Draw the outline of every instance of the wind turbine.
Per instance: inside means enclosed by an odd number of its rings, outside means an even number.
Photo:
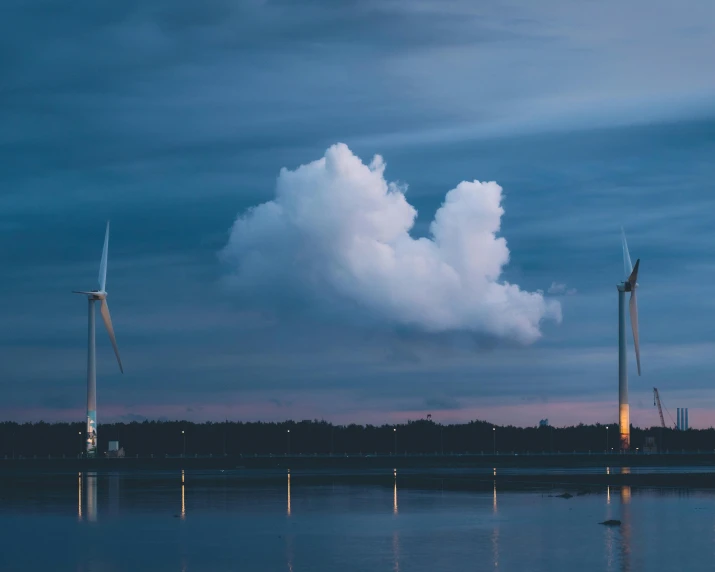
[[[620,451],[628,451],[630,447],[630,418],[628,397],[627,359],[626,336],[626,311],[625,296],[626,292],[630,292],[629,307],[630,318],[633,335],[638,374],[641,375],[639,340],[637,300],[636,291],[638,286],[637,279],[640,259],[636,260],[635,266],[632,264],[624,232],[622,228],[622,241],[625,281],[618,285],[619,315],[619,411]]]
[[[102,253],[97,290],[85,291],[73,291],[73,293],[82,294],[88,296],[88,350],[87,373],[87,419],[86,452],[88,457],[96,456],[97,448],[96,401],[96,362],[95,339],[95,301],[101,301],[100,311],[111,341],[122,374],[123,368],[116,340],[106,299],[107,293],[105,289],[106,283],[108,249],[109,229],[109,222],[107,222],[104,245]]]

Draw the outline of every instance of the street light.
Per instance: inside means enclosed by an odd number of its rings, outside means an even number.
[[[496,454],[495,437],[495,427],[493,427],[493,443],[494,455]]]
[[[396,457],[397,453],[397,443],[396,428],[393,428],[394,440],[394,454]]]
[[[287,429],[287,454],[290,454],[290,429]]]
[[[80,436],[81,446],[80,451],[80,455],[81,457],[84,447],[84,443],[82,437],[82,431],[78,431],[78,435]]]
[[[609,436],[608,429],[609,431],[609,427],[607,424],[606,429],[606,452],[608,452],[609,446]]]
[[[185,457],[186,453],[186,435],[184,430],[182,430],[181,433],[182,433],[183,441],[183,457]]]

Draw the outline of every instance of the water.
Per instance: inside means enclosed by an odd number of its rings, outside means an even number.
[[[382,484],[347,484],[301,485],[301,474],[272,476],[252,481],[233,473],[190,473],[0,475],[0,568],[3,572],[40,570],[84,572],[140,570],[185,572],[194,571],[422,571],[461,570],[568,571],[711,570],[715,554],[715,495],[694,491],[654,491],[618,487],[568,499],[549,496],[550,492],[457,492],[410,489],[388,474]],[[612,518],[622,520],[621,527],[606,527],[597,523]]]

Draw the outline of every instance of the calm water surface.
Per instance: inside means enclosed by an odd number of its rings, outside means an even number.
[[[229,473],[184,473],[142,474],[76,474],[0,476],[0,571],[15,571],[230,571],[464,571],[468,570],[545,571],[602,571],[713,570],[715,566],[715,495],[692,491],[653,491],[618,487],[568,499],[549,496],[549,492],[460,492],[415,490],[401,485],[401,477],[386,476],[384,485],[301,485],[299,473],[265,485],[245,482]],[[606,527],[597,523],[612,518],[622,520],[621,527]]]

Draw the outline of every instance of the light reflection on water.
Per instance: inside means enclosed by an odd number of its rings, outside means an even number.
[[[96,522],[98,518],[98,476],[97,472],[78,472],[78,479],[77,510],[77,518],[78,522],[82,522],[85,515],[88,522]],[[108,475],[108,487],[109,513],[115,515],[119,513],[119,475],[113,474]]]
[[[82,501],[83,503],[82,494],[82,474],[81,471],[78,475],[78,519],[81,523],[82,519]]]
[[[493,566],[495,570],[499,568],[499,525],[495,525],[492,531],[491,538],[492,554]]]
[[[112,473],[109,477],[109,514],[112,516],[117,516],[119,513],[119,506],[120,494],[119,490],[120,484],[120,476],[116,473]]]
[[[493,564],[495,571],[499,566],[499,526],[498,521],[494,523],[491,536],[492,556]],[[493,490],[492,511],[495,516],[498,511],[496,479],[493,483]]]
[[[612,527],[607,527],[604,534],[605,544],[605,552],[606,568],[607,572],[615,570],[616,557],[615,552],[616,536],[616,530]]]
[[[620,527],[621,549],[621,571],[626,572],[631,570],[631,521],[630,516],[631,490],[631,486],[621,486],[621,515],[620,519],[622,523]]]
[[[482,493],[409,488],[409,477],[401,476],[399,498],[397,476],[387,474],[383,484],[341,485],[339,481],[324,486],[304,484],[302,477],[290,472],[281,485],[254,482],[247,484],[214,475],[180,472],[150,475],[85,472],[39,479],[5,494],[0,506],[0,525],[10,550],[3,555],[9,563],[4,570],[37,569],[68,570],[116,569],[189,570],[277,569],[322,571],[472,569],[481,561],[489,569],[628,571],[659,569],[704,569],[696,559],[698,554],[714,554],[715,496],[692,490],[689,494],[632,489],[628,486],[610,487],[565,500],[537,492],[497,492],[497,483]],[[50,555],[64,550],[73,566],[56,566]],[[300,508],[291,507],[291,488],[300,490]],[[30,538],[43,537],[46,550],[33,550]],[[186,490],[190,483],[192,519],[187,519]],[[608,519],[621,519],[621,526],[610,527],[597,524]],[[142,547],[136,550],[106,551],[112,545]],[[392,500],[390,519],[384,510]],[[63,514],[69,522],[57,528]],[[180,494],[180,519],[176,513]],[[664,552],[662,546],[677,547]]]
[[[85,480],[87,516],[89,522],[96,522],[97,518],[97,472],[87,472]]]
[[[400,542],[399,531],[395,530],[392,534],[392,541],[393,563],[393,570],[396,572],[400,572]]]
[[[398,507],[397,486],[397,480],[395,477],[393,488],[393,514],[397,515],[398,513]]]
[[[183,521],[186,517],[185,494],[185,472],[182,468],[181,475],[181,511],[180,516]]]

